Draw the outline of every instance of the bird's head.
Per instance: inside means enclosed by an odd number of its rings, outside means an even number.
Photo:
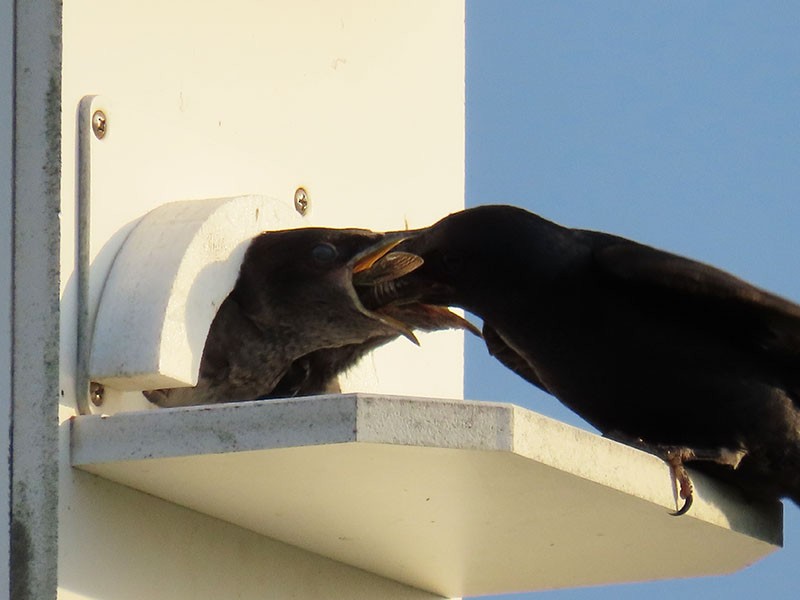
[[[533,285],[542,285],[559,270],[565,251],[563,240],[564,228],[520,208],[504,205],[486,205],[453,213],[427,228],[406,232],[406,238],[394,251],[411,253],[424,261],[422,265],[384,286],[377,286],[362,297],[366,305],[412,302],[419,302],[447,306],[458,306],[479,314],[486,303],[499,306],[507,297]]]
[[[412,253],[394,250],[409,236],[404,232],[383,234],[360,229],[304,228],[291,230],[267,232],[255,238],[247,250],[232,294],[246,315],[264,328],[283,335],[303,351],[361,343],[369,339],[402,335],[418,345],[413,329],[428,331],[451,328],[475,329],[460,317],[442,308],[411,302],[398,306],[374,301],[368,308],[362,301],[363,297],[375,297],[373,290],[389,285],[396,279],[417,269],[424,261]]]
[[[464,305],[465,296],[476,289],[477,283],[503,277],[503,273],[510,270],[515,258],[509,254],[509,248],[516,241],[507,239],[517,220],[531,213],[509,206],[486,206],[453,213],[427,228],[406,232],[406,239],[397,247],[397,251],[404,252],[420,257],[424,262],[417,269],[403,274],[386,286],[377,286],[364,295],[364,301],[369,307],[377,303],[417,301],[441,305]]]
[[[356,292],[356,283],[363,289],[395,278],[416,268],[422,261],[409,254],[394,254],[390,251],[407,237],[402,233],[384,234],[358,229],[303,228],[291,230],[267,232],[255,238],[246,252],[233,293],[248,318],[272,330],[285,331],[287,335],[307,337],[314,347],[336,346],[360,342],[377,335],[403,335],[416,342],[410,326],[389,316],[365,307]]]

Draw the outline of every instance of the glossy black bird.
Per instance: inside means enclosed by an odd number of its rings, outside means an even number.
[[[424,259],[424,265],[387,286],[370,291],[383,304],[391,295],[399,302],[410,300],[462,307],[484,319],[483,335],[490,353],[530,382],[553,395],[603,433],[652,450],[671,463],[686,501],[679,514],[691,505],[691,485],[682,462],[697,461],[692,465],[736,484],[752,497],[771,499],[788,497],[800,504],[800,307],[710,266],[606,233],[566,228],[512,206],[483,206],[450,215],[398,247]]]
[[[365,230],[347,229],[306,228],[265,233],[253,239],[245,254],[234,289],[221,305],[211,325],[201,360],[198,385],[192,387],[154,390],[143,392],[151,402],[167,407],[322,393],[338,390],[337,376],[352,366],[367,352],[402,335],[417,343],[412,329],[432,330],[455,327],[471,327],[466,321],[448,311],[418,304],[374,310],[365,309],[356,292],[384,284],[418,267],[422,261],[411,254],[391,251],[403,238],[405,234],[379,234]]]

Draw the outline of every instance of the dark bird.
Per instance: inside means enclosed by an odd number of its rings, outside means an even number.
[[[788,497],[800,504],[800,307],[713,267],[603,232],[566,228],[512,206],[484,206],[453,214],[416,234],[398,248],[424,258],[424,264],[403,277],[371,290],[366,302],[413,301],[461,307],[483,319],[483,333],[489,352],[531,383],[553,395],[605,435],[655,452],[671,465],[685,502],[680,515],[691,505],[692,489],[683,462],[737,485],[750,496],[765,499]]]
[[[235,286],[221,305],[210,327],[201,360],[198,384],[193,387],[145,391],[144,395],[156,405],[167,407],[304,395],[338,391],[337,376],[355,364],[364,354],[402,335],[417,343],[412,329],[428,330],[472,326],[456,315],[439,307],[414,304],[370,310],[363,306],[358,295],[418,268],[422,261],[412,254],[391,251],[405,236],[401,234],[380,234],[365,230],[347,229],[307,228],[263,233],[254,239],[246,251]]]

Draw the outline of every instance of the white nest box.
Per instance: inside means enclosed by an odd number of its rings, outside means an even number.
[[[200,362],[207,334],[218,309],[235,284],[244,254],[252,238],[266,230],[295,228],[304,224],[298,214],[287,205],[263,196],[243,196],[231,198],[172,202],[158,207],[145,215],[130,233],[115,258],[104,285],[96,315],[89,370],[90,379],[116,389],[130,391],[160,388],[193,386],[197,383]]]

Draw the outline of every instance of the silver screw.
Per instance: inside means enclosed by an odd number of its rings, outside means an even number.
[[[92,116],[92,128],[95,135],[97,139],[103,139],[107,132],[107,118],[105,114],[102,110],[96,110]]]
[[[294,205],[296,210],[299,214],[304,216],[308,212],[310,205],[310,201],[309,196],[307,192],[304,187],[298,187],[294,194]]]

